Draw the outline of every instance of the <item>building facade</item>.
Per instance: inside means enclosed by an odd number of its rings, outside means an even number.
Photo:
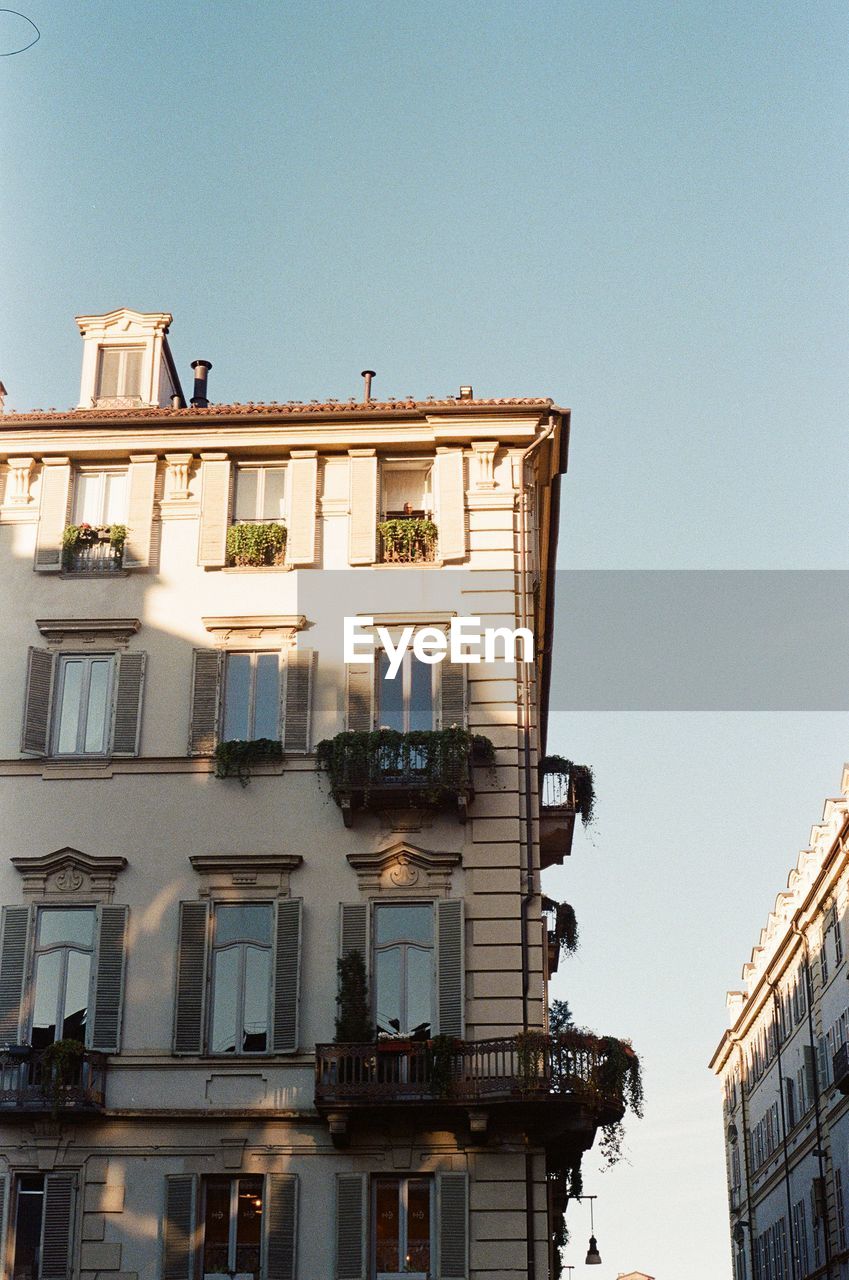
[[[548,1277],[554,1224],[564,1205],[563,1173],[622,1110],[621,1085],[593,1038],[547,1036],[547,974],[553,938],[542,909],[540,871],[568,854],[574,813],[566,777],[547,803],[539,787],[551,664],[558,493],[567,458],[569,415],[546,400],[475,400],[470,387],[448,400],[374,402],[368,377],[362,402],[211,405],[205,361],[195,362],[194,394],[187,405],[167,342],[170,315],[124,311],[78,318],[85,356],[77,409],[0,415],[3,660],[0,666],[2,834],[0,972],[0,1274],[20,1280],[222,1280],[359,1280]],[[453,620],[533,633],[531,662],[507,661],[500,647],[471,664],[446,651]],[[346,662],[343,618],[355,620],[360,652]]]
[[[810,843],[799,856],[742,973],[746,988],[728,993],[730,1024],[710,1064],[723,1083],[725,1128],[732,1251],[736,1280],[806,1280],[809,1276],[843,1280],[849,1275],[849,1200],[849,972],[845,959],[849,902],[849,768],[845,766],[840,796],[826,801],[822,821],[812,828]]]

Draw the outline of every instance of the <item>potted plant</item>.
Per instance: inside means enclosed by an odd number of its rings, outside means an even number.
[[[384,520],[377,525],[381,540],[383,562],[392,563],[407,563],[432,561],[434,557],[438,531],[436,526],[432,520],[406,514],[409,503],[405,505],[405,516]]]
[[[231,525],[227,532],[226,545],[228,561],[233,565],[239,567],[269,567],[281,564],[284,558],[287,535],[286,526],[279,522],[266,522],[262,523],[238,523]]]

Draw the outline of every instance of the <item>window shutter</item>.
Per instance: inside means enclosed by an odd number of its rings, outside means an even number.
[[[349,563],[354,564],[373,564],[375,559],[377,500],[377,458],[372,450],[361,453],[353,453],[350,458]]]
[[[296,1052],[298,1045],[298,1029],[302,912],[302,902],[298,899],[284,899],[277,902],[277,918],[274,985],[273,1052],[278,1053]]]
[[[67,523],[70,485],[70,463],[51,465],[45,462],[42,469],[40,510],[35,553],[35,569],[39,571],[56,572],[62,568],[62,536]]]
[[[176,1054],[196,1054],[203,1051],[203,1025],[208,936],[208,904],[189,900],[180,904],[180,925],[178,949],[173,1049]]]
[[[166,1176],[166,1201],[163,1228],[163,1263],[162,1280],[191,1280],[194,1273],[193,1260],[194,1248],[195,1176]]]
[[[354,951],[359,951],[365,962],[367,970],[369,966],[368,945],[368,905],[363,903],[340,905],[340,958],[345,958]]]
[[[138,754],[146,656],[144,652],[121,653],[118,658],[117,683],[113,709],[112,756],[134,756]]]
[[[0,940],[0,1043],[17,1043],[19,1039],[19,1028],[25,966],[28,928],[30,912],[28,906],[9,906],[2,909],[2,936]]]
[[[118,396],[119,376],[121,356],[121,349],[103,349],[100,354],[100,361],[97,398],[114,398]]]
[[[466,712],[466,663],[452,663],[447,656],[441,664],[440,703],[440,728],[445,729],[454,726],[465,728],[467,719]]]
[[[464,981],[463,899],[447,899],[437,902],[438,1023],[440,1034],[461,1038],[464,1033]]]
[[[71,1174],[53,1173],[45,1176],[42,1233],[40,1280],[69,1280],[71,1273],[70,1253],[74,1194],[74,1178]]]
[[[437,1176],[438,1216],[438,1241],[439,1261],[438,1274],[441,1280],[466,1280],[469,1274],[468,1265],[468,1181],[466,1173],[445,1173]]]
[[[0,1174],[0,1259],[5,1259],[6,1255],[6,1240],[8,1217],[8,1194],[9,1182],[5,1174]]]
[[[91,1048],[102,1052],[117,1053],[120,1046],[120,1033],[123,997],[125,958],[125,939],[128,908],[124,906],[103,905],[100,910],[99,936],[91,1042]]]
[[[359,731],[370,732],[373,727],[373,708],[375,677],[375,664],[347,666],[346,726],[349,731]]]
[[[157,466],[156,457],[131,459],[128,478],[127,524],[128,532],[124,550],[122,564],[124,568],[143,568],[149,566],[153,515],[154,493]]]
[[[30,647],[28,651],[28,665],[21,747],[23,753],[44,756],[48,751],[54,656],[51,652]]]
[[[226,563],[226,538],[228,522],[230,491],[230,462],[223,459],[204,459],[202,467],[202,494],[198,562],[201,566],[220,567]]]
[[[437,449],[436,474],[437,517],[439,558],[444,561],[465,559],[466,553],[464,462],[462,449]]]
[[[266,1234],[266,1280],[295,1280],[298,1181],[296,1175],[271,1174],[266,1176],[265,1185],[266,1194],[263,1215]]]
[[[306,753],[310,750],[312,677],[315,658],[315,653],[311,648],[289,650],[286,660],[286,670],[283,727],[283,743],[285,751]]]
[[[365,1280],[366,1213],[365,1208],[366,1180],[364,1175],[356,1174],[337,1175],[336,1186],[336,1280]]]
[[[189,755],[213,755],[216,746],[221,680],[224,654],[218,650],[196,649],[193,655],[192,690]]]
[[[315,562],[316,546],[317,457],[315,451],[294,451],[291,456],[290,469],[290,514],[287,541],[287,559],[291,565],[311,565]]]

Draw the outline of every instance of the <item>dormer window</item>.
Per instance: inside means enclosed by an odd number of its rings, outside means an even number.
[[[101,349],[98,374],[97,399],[98,404],[118,402],[141,403],[141,384],[142,362],[144,351],[142,347],[110,347]]]

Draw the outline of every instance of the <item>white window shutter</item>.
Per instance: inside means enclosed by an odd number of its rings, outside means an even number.
[[[293,565],[311,565],[315,562],[316,548],[317,459],[316,450],[292,451],[290,465],[289,489],[290,497],[290,514],[287,537],[287,561]]]
[[[202,488],[198,564],[207,567],[223,567],[226,562],[226,538],[228,525],[230,498],[230,462],[222,457],[202,459]]]
[[[192,1280],[194,1273],[196,1194],[196,1179],[193,1175],[166,1176],[165,1212],[162,1231],[163,1251],[162,1280]]]
[[[339,956],[344,959],[354,951],[358,951],[362,956],[368,972],[369,965],[368,944],[368,906],[364,903],[340,904],[340,935]]]
[[[371,732],[374,721],[375,664],[350,665],[346,666],[346,730],[351,731]]]
[[[336,1180],[336,1263],[335,1274],[336,1280],[366,1280],[366,1244],[367,1234],[366,1191],[367,1185],[365,1176],[360,1174],[339,1174]]]
[[[439,1034],[462,1038],[464,1031],[464,932],[462,899],[441,899],[437,904],[437,974],[438,1026]]]
[[[128,911],[126,906],[102,905],[99,911],[98,947],[95,977],[94,1010],[91,1020],[91,1049],[107,1053],[117,1053],[119,1049],[124,985],[126,928]]]
[[[132,757],[138,755],[146,657],[144,652],[120,653],[117,660],[118,668],[113,707],[112,746],[111,755]]]
[[[350,504],[349,527],[349,564],[373,564],[375,559],[377,512],[377,457],[373,450],[360,450],[350,452]]]
[[[213,755],[217,740],[220,693],[224,654],[219,650],[195,649],[193,655],[189,748],[189,755]]]
[[[438,554],[442,561],[463,560],[466,555],[464,460],[462,449],[438,448],[435,468],[436,484],[436,521],[438,529]]]
[[[441,1280],[467,1280],[469,1275],[468,1246],[468,1178],[466,1173],[452,1173],[437,1175],[438,1233],[438,1274]]]
[[[68,521],[68,514],[71,468],[68,462],[53,465],[46,459],[42,468],[40,509],[35,552],[35,570],[47,572],[58,572],[62,567],[62,536]]]
[[[283,723],[283,745],[286,752],[306,753],[310,750],[311,734],[311,707],[313,676],[316,654],[311,648],[291,649],[286,656],[285,673],[285,689]]]
[[[440,728],[445,729],[455,726],[465,729],[467,720],[466,699],[467,679],[466,675],[467,667],[465,663],[452,663],[447,656],[440,665]]]
[[[299,1038],[299,1010],[302,916],[302,901],[298,899],[282,899],[277,902],[277,917],[274,976],[273,1027],[272,1048],[274,1053],[291,1053],[297,1051]]]
[[[42,1225],[40,1280],[71,1280],[71,1250],[75,1184],[74,1176],[66,1173],[50,1173],[45,1177]]]
[[[0,1043],[18,1043],[20,1038],[21,1007],[25,972],[30,911],[28,906],[8,906],[3,908],[0,917]]]
[[[298,1177],[291,1174],[268,1174],[265,1180],[265,1202],[263,1208],[263,1223],[265,1234],[266,1280],[295,1280],[296,1272]]]
[[[30,647],[28,651],[28,663],[21,745],[22,753],[40,756],[49,754],[50,718],[54,669],[54,655],[48,651]]]
[[[154,499],[157,465],[156,457],[144,457],[131,458],[128,477],[127,525],[128,532],[123,554],[122,567],[129,569],[149,567],[150,559]]]
[[[209,925],[208,920],[208,904],[204,902],[188,901],[180,903],[180,926],[178,944],[173,1045],[175,1054],[197,1054],[202,1052]]]

